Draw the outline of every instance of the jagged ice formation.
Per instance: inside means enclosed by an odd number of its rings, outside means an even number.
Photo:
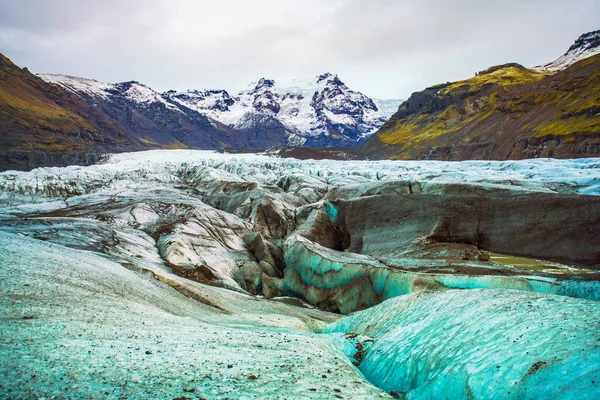
[[[68,392],[74,396],[180,397],[190,393],[206,397],[329,398],[333,397],[482,398],[594,397],[598,396],[599,283],[600,159],[440,162],[294,160],[252,155],[232,155],[186,150],[115,154],[107,162],[89,167],[43,168],[27,172],[0,172],[0,299],[3,303],[0,380],[3,397],[56,396]]]

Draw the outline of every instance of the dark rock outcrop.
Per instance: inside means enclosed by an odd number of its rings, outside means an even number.
[[[564,69],[576,62],[592,55],[600,53],[600,30],[598,30],[582,34],[567,51],[567,52],[557,59],[549,63],[535,67],[535,69],[545,71],[556,71]]]
[[[494,252],[580,264],[595,265],[600,259],[600,200],[596,197],[549,193],[529,193],[524,191],[459,184],[432,184],[420,191],[410,191],[409,187],[415,187],[415,183],[393,181],[377,184],[345,187],[330,192],[326,197],[339,211],[336,221],[346,233],[349,251],[377,256],[390,257],[400,256],[421,246],[425,242],[449,242],[469,244]]]

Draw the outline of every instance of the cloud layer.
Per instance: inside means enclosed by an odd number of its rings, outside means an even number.
[[[442,0],[405,1],[399,0],[230,0],[223,2],[200,0],[107,0],[100,2],[73,0],[0,0],[0,51],[18,64],[36,72],[64,73],[107,81],[139,80],[158,90],[224,88],[234,92],[263,76],[281,80],[309,77],[327,71],[336,73],[350,86],[371,96],[383,98],[406,98],[412,92],[437,83],[466,78],[492,65],[508,62],[517,62],[530,66],[553,60],[563,53],[581,33],[599,29],[600,2],[596,0],[506,0],[502,1]]]

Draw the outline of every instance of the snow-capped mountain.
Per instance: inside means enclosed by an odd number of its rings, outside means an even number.
[[[91,104],[131,134],[150,144],[154,143],[179,147],[187,146],[205,149],[218,149],[226,145],[244,146],[246,144],[234,130],[180,104],[176,103],[145,85],[134,81],[118,83],[106,83],[86,78],[49,74],[37,75],[48,82],[59,85]]]
[[[278,86],[273,80],[262,78],[234,96],[224,90],[189,90],[185,92],[168,91],[162,94],[139,82],[105,83],[90,79],[63,75],[39,74],[42,79],[61,86],[99,108],[113,120],[136,136],[161,143],[172,143],[207,149],[217,149],[225,146],[249,148],[266,148],[285,145],[300,146],[348,146],[359,142],[378,129],[396,110],[402,100],[375,100],[350,89],[335,75],[327,73],[307,81],[294,80],[289,86]]]
[[[267,130],[271,137],[276,136],[282,144],[316,146],[329,146],[350,145],[360,141],[374,132],[396,111],[402,100],[380,100],[372,99],[361,93],[349,89],[336,75],[326,73],[308,81],[294,80],[288,85],[278,85],[274,80],[263,78],[253,84],[233,97],[226,90],[189,90],[185,92],[168,91],[163,95],[175,102],[195,110],[213,119],[242,132],[254,134]]]
[[[578,61],[583,59],[600,53],[600,30],[589,32],[580,36],[564,55],[549,63],[532,68],[541,71],[558,71],[566,68]]]
[[[38,74],[38,76],[50,83],[59,84],[68,90],[79,95],[83,94],[104,99],[108,99],[114,96],[120,96],[132,102],[148,105],[154,103],[161,103],[170,109],[180,111],[177,106],[168,102],[158,93],[154,91],[149,87],[140,83],[134,81],[119,83],[106,83],[84,78],[64,75],[50,74]]]

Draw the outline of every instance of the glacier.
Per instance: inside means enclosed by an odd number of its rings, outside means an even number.
[[[341,333],[345,336],[335,342],[352,357],[356,357],[357,345],[361,350],[359,368],[368,380],[401,398],[484,399],[597,398],[600,393],[599,380],[600,347],[599,343],[600,310],[598,302],[577,300],[566,297],[543,295],[521,291],[477,290],[462,291],[452,290],[443,293],[423,292],[395,298],[335,322],[323,331],[330,334]]]
[[[0,397],[20,399],[46,397],[69,398],[169,398],[194,396],[212,398],[321,398],[334,396],[374,398],[390,398],[385,393],[364,380],[347,359],[328,339],[311,333],[303,320],[330,321],[336,316],[270,301],[259,301],[237,293],[199,284],[177,290],[152,275],[139,274],[118,263],[88,252],[13,234],[0,233],[2,308],[0,324]]]
[[[257,154],[224,154],[206,151],[171,150],[116,154],[97,165],[1,172],[0,180],[0,396],[9,398],[68,397],[350,398],[596,398],[599,366],[600,312],[600,159],[442,162],[297,160]]]

